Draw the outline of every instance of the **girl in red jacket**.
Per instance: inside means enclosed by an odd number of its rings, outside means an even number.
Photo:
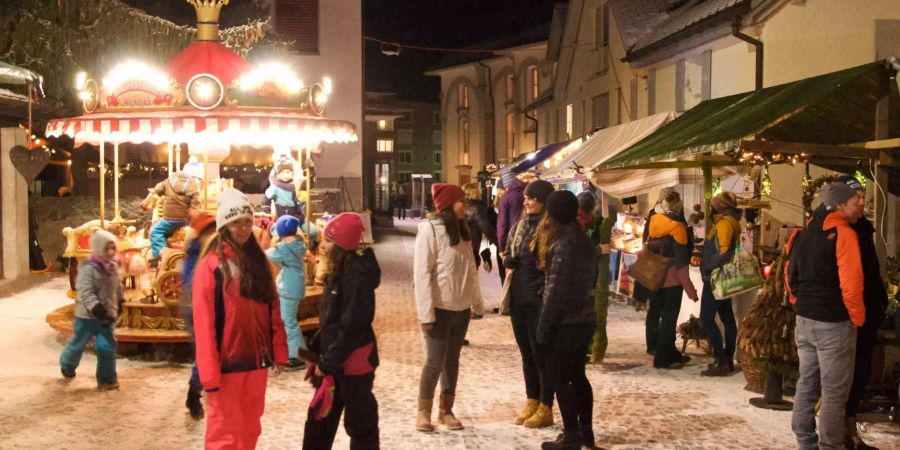
[[[254,449],[261,430],[260,419],[264,411],[267,371],[272,367],[278,376],[287,360],[286,336],[273,276],[265,254],[252,234],[253,210],[245,195],[233,188],[221,192],[216,219],[217,235],[211,240],[195,270],[192,291],[197,364],[201,383],[208,396],[206,449]]]

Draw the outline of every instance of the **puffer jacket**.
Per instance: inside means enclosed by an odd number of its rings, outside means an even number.
[[[721,267],[731,261],[734,256],[736,248],[734,242],[739,239],[740,233],[740,227],[738,219],[740,213],[736,209],[727,211],[723,214],[717,214],[715,224],[706,236],[703,247],[703,256],[700,268],[703,281],[708,280],[713,270]]]
[[[416,300],[419,319],[422,324],[435,322],[434,308],[452,311],[461,311],[471,309],[478,315],[483,314],[483,303],[477,271],[469,242],[461,238],[456,246],[451,245],[449,236],[441,220],[437,219],[423,222],[419,224],[416,238],[413,270]]]
[[[119,303],[124,300],[124,288],[117,271],[111,270],[92,258],[88,258],[79,264],[75,288],[77,292],[75,314],[77,318],[92,319],[98,318],[91,313],[92,308],[99,304],[103,305],[109,317],[114,318],[118,316],[119,310]],[[115,267],[116,263],[112,261],[109,266]]]
[[[681,285],[690,299],[698,299],[697,293],[689,277],[689,268],[691,251],[689,234],[686,223],[679,214],[670,212],[665,214],[658,213],[653,215],[650,220],[647,247],[654,252],[673,259],[673,263],[669,268],[667,275],[662,287],[675,287]]]
[[[537,268],[537,254],[530,249],[530,245],[543,214],[527,215],[515,225],[510,232],[505,250],[507,257],[502,261],[507,268],[513,269],[510,287],[510,300],[509,304],[511,313],[523,312],[541,308],[543,301],[544,277],[544,271]]]
[[[596,322],[594,307],[593,290],[596,284],[597,268],[597,260],[595,248],[589,237],[584,233],[576,222],[550,248],[546,265],[543,295],[543,305],[537,329],[537,341],[543,343],[549,342],[550,336],[558,326],[564,325]]]
[[[161,181],[153,188],[153,192],[158,195],[163,196],[163,218],[173,220],[184,220],[189,209],[198,209],[200,206],[200,198],[199,185],[197,180],[183,172],[177,172],[167,180]]]
[[[274,247],[269,248],[266,252],[268,259],[280,267],[276,282],[278,293],[280,298],[294,299],[302,299],[305,295],[305,281],[304,258],[306,251],[304,241],[296,237],[293,241],[289,242],[284,241],[280,242]]]
[[[379,363],[376,340],[372,324],[375,313],[375,289],[379,286],[381,272],[373,250],[371,248],[364,250],[357,258],[347,272],[329,280],[324,291],[323,301],[320,306],[319,357],[317,365],[324,374],[332,374],[343,372],[349,375],[358,375],[372,372]]]
[[[287,362],[288,356],[285,328],[280,313],[280,304],[277,297],[270,303],[261,303],[240,295],[240,273],[234,250],[226,245],[223,250],[224,258],[215,251],[210,251],[197,264],[192,283],[192,298],[194,313],[194,328],[196,347],[196,360],[202,385],[206,391],[215,391],[219,389],[222,374],[250,371],[267,368],[275,364],[283,365]],[[227,263],[232,277],[226,280],[220,267]]]
[[[497,228],[498,248],[506,248],[506,240],[510,231],[520,218],[521,216],[524,203],[524,195],[525,183],[516,178],[512,178],[508,183],[507,192],[501,197],[499,206]]]

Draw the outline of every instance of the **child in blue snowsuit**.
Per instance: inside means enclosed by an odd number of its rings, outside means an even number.
[[[104,230],[96,230],[90,237],[91,256],[79,265],[76,283],[77,294],[73,335],[60,355],[60,364],[63,377],[69,379],[74,378],[84,350],[92,338],[96,338],[95,351],[97,358],[96,378],[99,390],[109,390],[118,389],[116,366],[116,344],[114,334],[115,321],[118,316],[120,304],[124,299],[124,289],[118,274],[118,264],[115,259],[117,238],[112,234]]]
[[[280,300],[281,316],[284,322],[288,346],[288,362],[284,369],[289,370],[298,370],[304,368],[305,364],[298,358],[298,348],[307,349],[298,323],[297,314],[299,304],[305,296],[305,280],[304,261],[306,250],[303,240],[297,237],[297,232],[300,221],[295,217],[290,215],[283,215],[276,221],[275,230],[280,240],[276,245],[266,251],[267,257],[280,268],[276,283]]]

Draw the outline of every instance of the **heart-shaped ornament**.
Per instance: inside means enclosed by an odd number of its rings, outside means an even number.
[[[50,152],[46,149],[39,149],[29,150],[23,146],[17,145],[10,150],[10,158],[13,165],[24,178],[27,184],[31,184],[42,170],[46,167],[50,159]]]

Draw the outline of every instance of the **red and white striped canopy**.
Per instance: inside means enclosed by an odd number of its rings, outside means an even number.
[[[263,109],[232,111],[215,111],[205,112],[192,109],[188,110],[146,111],[89,114],[78,117],[52,120],[47,124],[46,137],[71,136],[77,145],[82,143],[97,144],[101,142],[175,144],[180,143],[221,146],[228,145],[239,145],[257,147],[289,146],[295,148],[316,147],[320,142],[333,143],[354,142],[358,140],[355,124],[345,121],[328,119],[275,109]]]

